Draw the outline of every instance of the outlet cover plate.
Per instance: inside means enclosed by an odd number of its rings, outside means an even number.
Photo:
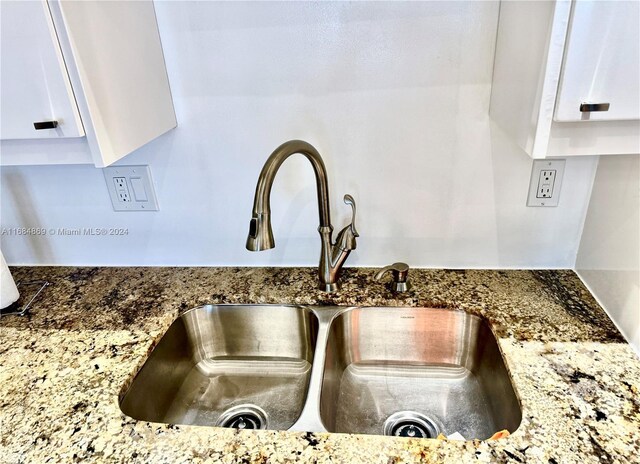
[[[104,176],[113,207],[114,211],[158,211],[159,209],[149,166],[143,165],[137,166],[112,166],[103,168]]]
[[[527,204],[527,206],[542,207],[553,207],[558,206],[566,160],[564,159],[547,159],[543,160],[534,160],[531,173]],[[544,175],[545,172],[550,172],[552,175]],[[545,182],[551,182],[546,185]]]

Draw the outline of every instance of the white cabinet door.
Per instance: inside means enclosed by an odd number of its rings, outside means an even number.
[[[588,120],[595,121],[620,120],[640,120],[640,2],[636,0],[630,1],[602,1],[578,0],[574,2],[566,48],[554,119],[559,122]],[[609,103],[609,111],[593,112],[580,112],[581,103]]]
[[[84,131],[48,6],[46,1],[11,1],[1,0],[0,8],[0,92],[2,96],[0,104],[0,139],[22,139],[80,137],[84,136]],[[33,123],[57,121],[57,128],[36,130]]]

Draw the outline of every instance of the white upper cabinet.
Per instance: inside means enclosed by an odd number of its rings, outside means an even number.
[[[0,109],[0,137],[5,140],[16,139],[74,137],[81,137],[85,135],[80,116],[50,13],[46,2],[28,1],[1,1],[0,6]],[[58,126],[53,129],[36,129],[35,125],[39,126]]]
[[[0,134],[0,163],[5,164],[39,164],[92,163],[99,167],[108,166],[177,125],[152,1],[111,1],[89,0],[10,1],[2,0],[0,4],[2,17],[1,41],[2,123]],[[36,130],[34,123],[46,122],[43,129]]]
[[[573,5],[556,107],[555,120],[560,121],[640,120],[640,1],[578,1]],[[603,104],[602,108],[607,110],[591,112],[580,111],[580,106],[584,104]]]
[[[558,1],[502,2],[499,20],[490,114],[493,120],[526,152],[534,158],[580,155],[640,154],[640,1],[624,1],[556,0]]]

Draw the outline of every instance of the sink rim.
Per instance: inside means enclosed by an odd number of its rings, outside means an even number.
[[[180,309],[177,315],[170,324],[189,313],[199,310],[211,310],[217,307],[227,307],[231,308],[236,307],[272,307],[291,308],[300,309],[307,313],[312,312],[313,305],[297,304],[262,303],[207,303],[187,309]]]

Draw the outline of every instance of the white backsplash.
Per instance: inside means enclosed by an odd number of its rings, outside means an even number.
[[[599,164],[576,263],[576,270],[635,349],[640,355],[640,157],[636,155],[601,157]]]
[[[276,249],[254,254],[244,248],[257,176],[270,152],[287,139],[301,138],[316,146],[324,158],[328,171],[334,227],[338,230],[348,221],[349,208],[340,201],[345,192],[353,194],[358,204],[359,243],[346,265],[383,265],[400,260],[422,267],[571,268],[574,264],[596,164],[596,158],[569,158],[558,208],[529,208],[525,205],[532,160],[490,126],[488,113],[498,8],[498,2],[407,2],[385,3],[333,2],[240,3],[236,2],[156,2],[156,10],[179,127],[127,157],[120,164],[150,164],[161,211],[137,213],[113,212],[101,171],[89,166],[42,166],[1,168],[1,227],[78,228],[128,228],[125,236],[2,236],[2,248],[9,264],[135,265],[317,265],[319,253],[318,221],[313,172],[302,156],[289,159],[277,177],[271,199]]]

